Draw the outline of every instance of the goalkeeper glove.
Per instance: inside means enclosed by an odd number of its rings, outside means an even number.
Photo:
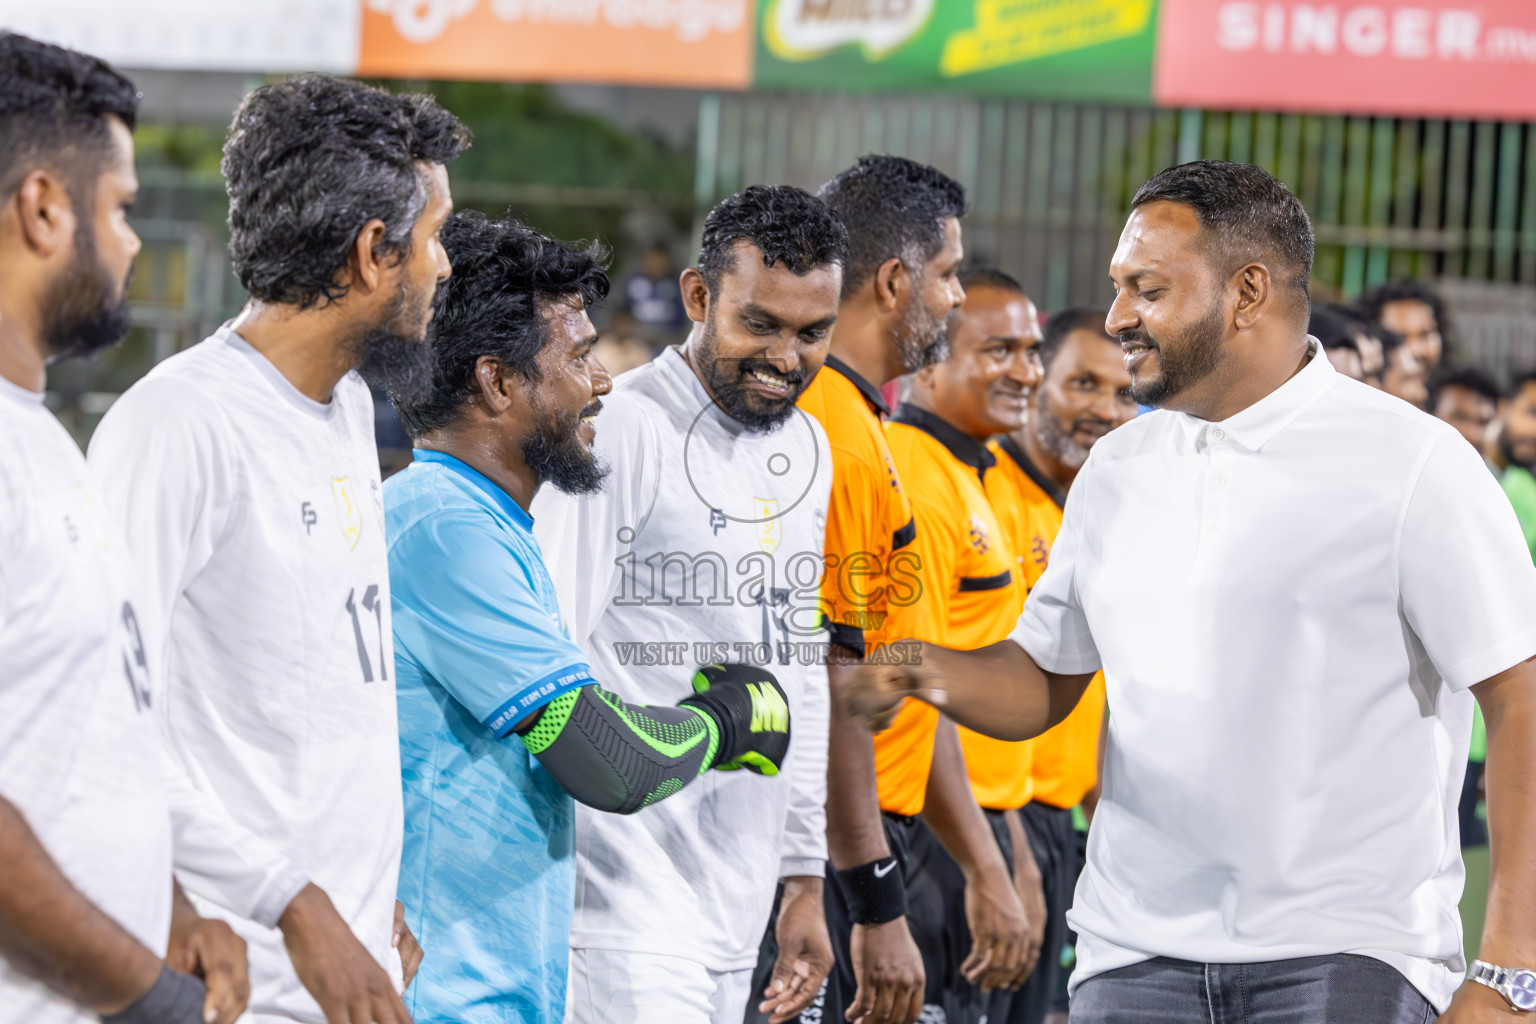
[[[788,750],[791,728],[787,697],[771,672],[759,667],[737,663],[702,666],[691,679],[696,694],[681,701],[679,705],[696,707],[713,717],[720,724],[721,740],[713,767],[722,770],[744,769],[762,775],[777,775]]]

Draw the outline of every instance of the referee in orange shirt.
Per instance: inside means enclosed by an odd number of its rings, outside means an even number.
[[[1119,341],[1104,332],[1105,313],[1085,308],[1057,312],[1046,322],[1040,349],[1044,378],[1031,392],[1026,423],[990,445],[998,466],[986,476],[986,489],[1016,557],[1026,588],[1032,588],[1045,570],[1053,542],[1060,529],[1066,494],[1095,441],[1137,414]],[[1048,915],[1039,965],[1015,1000],[1024,1013],[1009,1020],[1039,1022],[1058,1012],[1060,1024],[1065,1024],[1067,1005],[1061,955],[1069,934],[1065,918],[1081,866],[1081,852],[1071,810],[1080,804],[1089,815],[1097,795],[1098,763],[1105,698],[1103,674],[1097,674],[1074,711],[1065,720],[1033,741],[1031,801],[1020,813],[1040,870]]]
[[[995,270],[962,273],[967,297],[949,332],[951,350],[946,359],[915,374],[908,398],[886,429],[898,471],[910,489],[921,531],[912,548],[920,557],[924,615],[918,627],[921,639],[964,651],[984,647],[1009,635],[1025,602],[1025,579],[984,486],[997,461],[985,445],[989,436],[1022,425],[1029,390],[1040,382],[1040,329],[1035,308],[1012,279]],[[983,856],[949,858],[922,826],[912,828],[908,846],[924,863],[909,888],[946,907],[951,957],[943,976],[945,1013],[949,1021],[1019,1022],[1015,991],[1032,974],[1047,922],[1040,875],[1018,811],[1031,801],[1032,742],[1002,742],[956,727],[929,705],[910,701],[888,732],[938,725],[933,777],[927,790],[946,784],[957,788],[949,831],[970,834]],[[970,935],[960,910],[980,899],[1018,905],[1027,923],[1021,955],[1001,970],[984,962],[1000,955]],[[940,770],[946,745],[962,751],[964,770],[946,780]],[[937,809],[924,811],[923,823],[939,828]]]
[[[832,630],[829,675],[834,694],[852,662],[897,657],[911,642],[924,604],[912,548],[923,531],[890,454],[881,418],[889,413],[879,386],[943,357],[946,324],[964,297],[957,277],[963,254],[960,220],[967,206],[963,187],[932,167],[895,156],[866,156],[824,185],[819,194],[850,231],[850,248],[839,315],[826,363],[799,400],[799,407],[822,423],[830,440],[834,479],[828,513],[823,608]],[[829,747],[828,808],[829,883],[825,903],[837,963],[819,1000],[799,1017],[803,1024],[862,1020],[866,1024],[910,1024],[940,998],[939,982],[946,959],[945,908],[906,890],[910,874],[921,866],[905,849],[906,835],[924,810],[937,812],[939,831],[955,816],[944,807],[956,788],[930,793],[936,714],[924,732],[902,737],[890,731],[875,738],[834,709]],[[1024,922],[1016,903],[979,899],[970,910],[988,945],[1022,947]],[[1008,879],[992,843],[977,843],[974,832],[943,836],[964,855],[992,853],[1005,897]],[[959,797],[973,807],[956,743],[952,752]],[[772,964],[775,937],[770,926],[759,967]]]

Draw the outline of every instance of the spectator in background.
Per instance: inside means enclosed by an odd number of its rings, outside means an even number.
[[[1453,372],[1438,382],[1432,392],[1430,410],[1437,417],[1452,425],[1482,454],[1487,450],[1489,437],[1489,429],[1496,415],[1501,395],[1497,384],[1483,371],[1474,367],[1468,367]]]
[[[1441,363],[1444,352],[1443,332],[1446,321],[1443,303],[1438,294],[1425,284],[1411,279],[1402,279],[1372,289],[1361,296],[1358,306],[1367,320],[1378,323],[1400,336],[1427,375]]]
[[[1434,415],[1453,426],[1482,454],[1489,448],[1490,432],[1501,396],[1498,386],[1486,373],[1474,367],[1467,367],[1449,374],[1437,383],[1432,391],[1430,409]],[[1486,756],[1486,728],[1479,709],[1475,716],[1472,742],[1458,810],[1462,848],[1488,845],[1486,822],[1478,815]],[[1519,515],[1517,510],[1528,547],[1533,539],[1524,516]]]
[[[623,292],[623,311],[630,315],[641,333],[656,346],[680,342],[688,323],[678,281],[678,271],[669,250],[659,243],[650,247],[643,256],[640,269],[625,280]]]
[[[1356,348],[1360,352],[1364,382],[1378,389],[1382,388],[1382,376],[1385,366],[1385,355],[1382,342],[1373,332],[1370,324],[1359,316],[1358,311],[1346,306],[1333,304],[1328,307],[1329,311],[1340,318],[1354,339]]]
[[[1514,507],[1527,544],[1536,559],[1536,480],[1531,471],[1536,464],[1536,370],[1518,377],[1509,397],[1500,403],[1499,414],[1490,432],[1492,436],[1488,454],[1495,467],[1504,490]]]
[[[1360,333],[1355,322],[1340,315],[1338,311],[1322,303],[1312,303],[1307,332],[1321,343],[1329,361],[1337,371],[1356,380],[1365,381],[1364,365],[1359,345],[1356,340]]]
[[[1412,349],[1401,336],[1377,324],[1372,332],[1380,341],[1385,359],[1380,386],[1383,390],[1421,409],[1427,409],[1429,396],[1427,384],[1428,367],[1419,360]]]

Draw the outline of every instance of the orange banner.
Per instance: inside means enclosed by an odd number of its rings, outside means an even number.
[[[362,23],[359,74],[372,76],[527,81],[568,81],[743,89],[751,83],[753,0],[366,0]]]

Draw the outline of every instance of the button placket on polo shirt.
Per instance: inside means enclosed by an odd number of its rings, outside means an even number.
[[[1202,429],[1197,442],[1203,461],[1198,536],[1192,572],[1202,576],[1215,568],[1215,556],[1222,550],[1221,542],[1228,530],[1228,508],[1235,448],[1226,431],[1218,426],[1208,425]]]

